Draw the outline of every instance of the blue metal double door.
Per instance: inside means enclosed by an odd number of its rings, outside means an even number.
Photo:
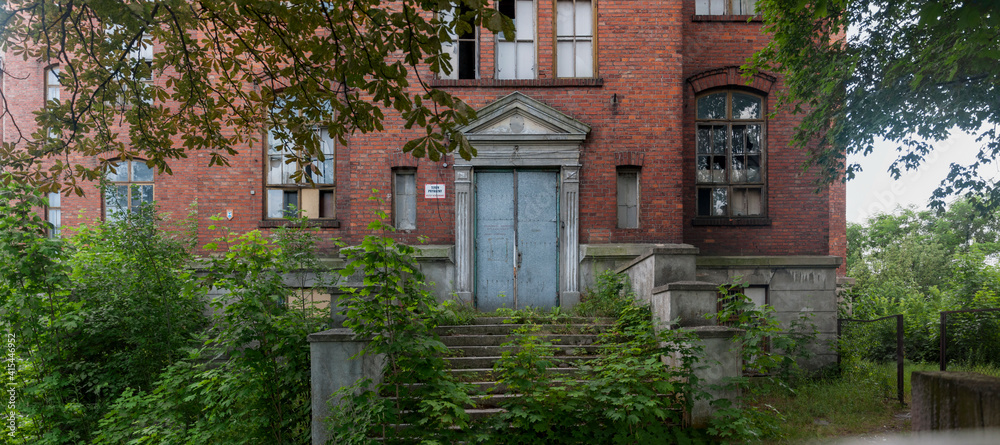
[[[558,306],[559,272],[559,176],[557,171],[521,170],[488,170],[476,172],[476,230],[475,237],[476,297],[478,309],[490,312],[501,307],[512,308],[538,307],[547,308]]]

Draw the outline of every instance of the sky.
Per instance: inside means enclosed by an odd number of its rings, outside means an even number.
[[[974,160],[978,146],[971,135],[959,133],[937,144],[934,151],[929,154],[920,168],[914,171],[905,172],[898,180],[893,180],[887,170],[889,166],[898,155],[890,144],[884,143],[877,145],[875,151],[867,157],[856,156],[851,158],[850,162],[859,162],[864,170],[847,183],[847,218],[849,222],[863,223],[866,218],[882,212],[892,212],[897,206],[904,207],[914,205],[918,209],[925,209],[933,191],[947,175],[951,163],[967,164]],[[1000,179],[1000,167],[995,163],[981,167],[981,174]]]

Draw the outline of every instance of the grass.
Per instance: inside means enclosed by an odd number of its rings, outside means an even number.
[[[766,422],[768,433],[760,442],[766,444],[797,444],[851,436],[903,433],[910,431],[909,419],[895,416],[909,411],[911,387],[910,378],[913,371],[938,371],[938,363],[917,363],[905,362],[904,367],[904,399],[907,405],[902,407],[895,399],[885,399],[877,386],[845,377],[833,377],[807,381],[791,390],[763,379],[751,383],[746,402],[763,414],[758,422]],[[1000,368],[988,365],[965,366],[949,365],[949,371],[969,371],[1000,377]]]
[[[836,377],[803,383],[792,390],[769,383],[753,383],[747,399],[759,412],[772,413],[764,421],[771,421],[769,437],[763,439],[761,443],[792,444],[817,439],[860,435],[880,430],[896,422],[894,415],[904,409],[897,401],[886,399],[869,387],[844,378]]]

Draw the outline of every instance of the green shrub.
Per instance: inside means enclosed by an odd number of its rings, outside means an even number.
[[[468,386],[454,381],[443,357],[446,349],[433,330],[442,317],[439,305],[426,289],[426,283],[413,258],[414,248],[398,243],[386,235],[393,229],[384,222],[386,215],[379,213],[379,218],[368,226],[375,234],[366,236],[359,246],[345,249],[348,265],[340,273],[347,278],[359,272],[364,275],[365,287],[342,289],[347,293],[339,302],[346,316],[345,325],[361,337],[371,339],[364,354],[385,356],[386,363],[381,382],[373,388],[367,385],[338,394],[334,398],[346,397],[343,406],[334,406],[334,413],[351,412],[364,415],[330,419],[332,443],[364,443],[368,432],[373,434],[377,431],[390,443],[415,437],[439,443],[451,443],[470,423],[464,408],[470,403]],[[399,430],[385,425],[409,425],[405,430]],[[388,403],[377,395],[392,397]]]
[[[594,287],[588,289],[581,301],[574,309],[575,313],[582,316],[607,317],[618,317],[619,313],[636,298],[632,291],[630,282],[627,276],[623,274],[618,274],[610,270],[605,270],[596,277]]]
[[[16,378],[19,424],[15,443],[50,444],[93,442],[100,421],[121,394],[134,390],[143,391],[153,389],[158,373],[184,355],[184,349],[196,344],[198,333],[206,327],[204,295],[187,266],[191,260],[181,243],[157,230],[160,222],[150,206],[97,226],[82,226],[70,241],[45,238],[42,221],[30,209],[41,202],[37,194],[10,183],[0,192],[0,207],[13,209],[0,219],[0,288],[3,294],[3,322],[16,338],[16,353],[21,359]]]
[[[310,398],[310,359],[307,335],[325,328],[329,321],[328,315],[312,307],[303,296],[285,282],[303,273],[321,280],[315,286],[322,288],[324,274],[312,254],[315,238],[311,231],[295,228],[279,230],[269,239],[256,230],[240,235],[227,232],[209,248],[225,247],[221,255],[211,257],[203,285],[227,291],[212,301],[214,312],[211,334],[198,349],[188,349],[189,356],[175,362],[159,375],[154,388],[147,390],[125,391],[101,422],[101,430],[95,444],[140,443],[287,444],[308,444],[311,433]]]

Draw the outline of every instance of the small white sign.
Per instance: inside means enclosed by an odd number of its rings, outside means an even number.
[[[445,184],[425,184],[425,198],[430,199],[445,199]]]
[[[231,209],[227,209],[227,218],[228,220],[232,220],[233,216],[233,210]]]

